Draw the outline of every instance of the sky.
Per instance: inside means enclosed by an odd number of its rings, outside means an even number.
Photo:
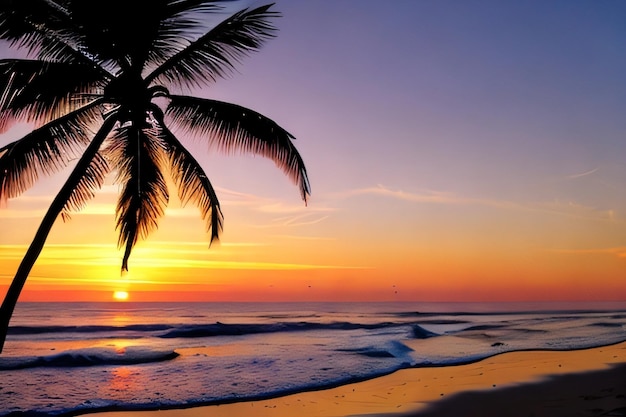
[[[122,252],[116,247],[114,204],[118,187],[111,179],[90,205],[67,222],[57,221],[23,291],[21,300],[109,301],[114,291],[125,291],[133,301],[483,301],[626,300],[626,286],[626,52],[625,3],[621,1],[543,0],[512,1],[466,0],[326,1],[278,0],[273,8],[283,14],[276,22],[279,32],[262,50],[243,60],[233,75],[193,94],[240,104],[267,115],[293,134],[309,173],[313,193],[307,205],[300,200],[297,187],[269,160],[243,155],[210,154],[199,138],[188,143],[217,190],[226,220],[220,242],[208,248],[208,234],[195,206],[182,207],[174,198],[156,232],[135,247],[128,274],[120,275]],[[0,292],[5,291],[51,199],[69,173],[65,171],[44,180],[0,210]],[[21,136],[29,126],[19,126],[0,136],[0,146]],[[239,4],[257,6],[264,2],[250,1]]]

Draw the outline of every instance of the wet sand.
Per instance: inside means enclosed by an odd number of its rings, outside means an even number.
[[[295,394],[264,400],[170,410],[150,411],[126,411],[98,413],[96,417],[294,417],[343,417],[347,416],[406,417],[433,417],[437,416],[472,417],[509,416],[507,417],[626,416],[626,342],[617,345],[574,351],[530,351],[506,353],[471,364],[442,367],[406,369],[382,377],[329,389]]]

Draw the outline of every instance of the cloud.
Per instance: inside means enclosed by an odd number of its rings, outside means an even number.
[[[335,209],[318,205],[312,206],[307,206],[300,202],[292,204],[287,204],[283,201],[259,196],[254,194],[244,193],[228,189],[217,187],[216,192],[223,206],[247,206],[259,212],[273,214],[284,214],[302,212],[330,212],[335,211]]]
[[[617,218],[615,210],[611,209],[600,209],[593,207],[587,206],[570,201],[555,200],[550,202],[545,202],[535,203],[528,206],[528,210],[531,210],[551,214],[562,215],[576,218],[598,220],[616,222],[621,222],[621,220]]]
[[[110,285],[112,284],[117,285],[140,284],[145,284],[149,285],[158,284],[172,285],[197,284],[197,281],[188,281],[178,280],[170,281],[159,279],[138,279],[134,278],[130,279],[125,277],[113,279],[111,278],[104,278],[90,277],[87,279],[82,277],[78,278],[59,277],[49,276],[29,276],[29,282],[51,282],[55,284],[80,284],[84,285],[87,281],[90,285],[103,284]]]
[[[556,200],[547,202],[532,202],[524,203],[495,199],[467,197],[448,192],[432,191],[427,191],[416,193],[406,192],[402,190],[394,190],[379,184],[378,186],[358,189],[349,191],[343,194],[343,198],[364,195],[372,195],[386,197],[409,202],[432,204],[457,205],[468,205],[489,207],[501,209],[543,213],[585,219],[590,219],[617,222],[616,213],[614,209],[599,209],[567,201]]]
[[[317,216],[316,213],[306,213],[292,216],[285,216],[273,219],[269,223],[263,224],[250,224],[249,227],[259,229],[263,229],[281,227],[297,227],[311,225],[319,223],[325,220],[330,217],[327,215],[321,216]]]
[[[9,218],[13,219],[20,218],[43,218],[51,203],[53,196],[43,195],[23,195],[18,197],[11,199],[5,207],[0,207],[0,219],[5,218]],[[81,214],[86,215],[104,215],[113,216],[115,213],[115,203],[89,202],[82,210],[76,211],[70,210],[69,214],[72,216]]]
[[[598,167],[591,170],[585,172],[569,175],[565,177],[568,179],[574,179],[584,177],[592,174],[598,171],[599,169],[599,167]]]
[[[222,207],[233,206],[245,207],[261,213],[274,214],[286,214],[304,212],[310,213],[315,212],[331,212],[335,209],[319,206],[306,206],[302,203],[294,204],[286,204],[282,201],[239,192],[223,188],[216,188]],[[48,195],[22,195],[9,201],[7,207],[0,207],[0,218],[14,219],[23,218],[42,218],[45,214],[53,197]],[[70,216],[79,215],[115,216],[115,200],[119,192],[118,185],[105,185],[98,193],[102,201],[90,201],[81,211],[70,211]],[[165,216],[179,218],[199,218],[198,208],[193,204],[189,204],[184,207],[166,207]]]
[[[254,223],[249,227],[258,228],[291,227],[305,226],[319,223],[329,218],[329,213],[336,212],[335,208],[320,205],[310,206],[306,206],[302,203],[294,204],[286,204],[280,200],[272,199],[222,188],[217,189],[218,195],[222,194],[226,195],[223,206],[227,205],[244,207],[266,215],[279,215],[265,224]]]
[[[32,209],[24,210],[12,209],[8,209],[0,208],[0,219],[18,219],[35,218],[42,219],[46,212],[44,209]]]
[[[265,227],[273,227],[277,225],[284,226],[299,226],[316,224],[321,222],[329,217],[328,215],[322,216],[316,216],[316,213],[303,213],[303,214],[292,216],[287,216],[279,218],[273,220],[274,224],[270,225],[262,226]],[[311,217],[316,217],[312,219]]]
[[[331,212],[336,210],[328,207],[318,206],[305,206],[302,204],[293,204],[287,205],[280,201],[273,201],[266,204],[260,205],[257,210],[264,213],[273,213],[280,214],[285,213],[304,212],[308,213],[315,212]]]
[[[234,200],[253,201],[259,200],[257,199],[261,198],[253,194],[245,193],[221,187],[215,187],[215,190],[218,196],[225,195],[230,198]]]
[[[113,244],[62,244],[46,243],[44,249],[44,256],[64,257],[70,259],[83,256],[88,251],[96,252],[96,253],[108,250],[115,250],[116,246]],[[28,244],[0,244],[0,260],[13,259],[21,259],[28,248]]]
[[[511,202],[505,201],[464,197],[448,192],[434,191],[430,190],[417,193],[406,192],[402,190],[393,190],[380,184],[375,187],[371,187],[353,190],[346,193],[346,196],[371,195],[377,195],[411,202],[456,205],[479,205],[504,208],[522,208],[521,205]]]
[[[331,265],[310,264],[265,262],[245,261],[201,260],[175,259],[149,259],[136,259],[133,263],[133,267],[162,268],[193,268],[235,270],[308,270],[331,269],[366,269],[365,267],[355,266]]]
[[[182,245],[178,242],[174,243],[161,241],[157,243],[158,248],[150,247],[140,247],[135,249],[133,253],[132,268],[138,267],[151,269],[168,268],[188,268],[234,270],[308,270],[331,269],[368,269],[361,266],[314,264],[246,261],[235,261],[212,259],[193,259],[194,255],[200,255],[204,258],[209,252],[200,248],[198,242],[189,242]],[[49,244],[38,262],[42,265],[65,265],[69,263],[73,266],[117,266],[120,262],[115,245],[101,244]],[[20,260],[27,245],[0,245],[0,260]],[[243,242],[225,245],[229,246],[262,246],[262,244]],[[194,249],[185,249],[181,246],[188,246]],[[176,245],[176,249],[170,249],[172,245]]]

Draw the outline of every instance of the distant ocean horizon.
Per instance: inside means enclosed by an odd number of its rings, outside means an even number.
[[[605,302],[508,302],[486,303],[384,302],[18,302],[4,350],[0,357],[0,416],[18,413],[57,416],[117,409],[137,410],[192,406],[258,399],[295,392],[323,388],[375,377],[408,367],[449,366],[476,361],[504,352],[523,350],[567,350],[597,347],[626,341],[626,304],[626,300]]]
[[[91,300],[87,299],[65,300],[39,300],[19,301],[16,309],[33,304],[56,304],[60,305],[91,304],[106,304],[118,306],[120,310],[126,310],[135,305],[158,304],[194,304],[244,306],[253,304],[286,306],[295,305],[388,305],[395,309],[407,306],[420,306],[424,311],[433,312],[450,311],[450,307],[461,306],[465,311],[472,312],[478,311],[491,312],[501,310],[521,311],[556,310],[603,310],[626,309],[626,298],[622,300],[527,300],[521,301],[517,300],[505,301],[496,300],[488,301],[443,301],[395,300],[304,300],[288,301],[228,300],[224,301],[218,300],[199,300],[169,301],[141,300],[117,300],[113,298],[109,300]],[[12,323],[16,320],[12,318]]]

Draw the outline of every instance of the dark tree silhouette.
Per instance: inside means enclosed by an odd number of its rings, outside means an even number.
[[[269,5],[222,15],[222,22],[209,28],[207,22],[225,12],[227,2],[203,0],[131,0],[110,0],[99,2],[80,0],[0,0],[0,38],[25,52],[26,59],[0,59],[0,128],[5,129],[15,122],[29,122],[35,127],[32,132],[0,149],[0,204],[19,195],[33,185],[39,178],[75,164],[65,183],[52,203],[21,263],[0,308],[0,353],[4,344],[9,322],[20,293],[54,223],[59,215],[65,220],[70,213],[81,209],[101,186],[109,173],[114,173],[121,190],[116,209],[116,226],[119,231],[118,246],[125,249],[120,268],[127,271],[129,257],[134,244],[155,229],[169,199],[166,176],[171,175],[183,205],[190,202],[198,206],[202,217],[206,221],[211,242],[218,238],[222,225],[222,214],[214,189],[199,163],[173,133],[194,134],[206,142],[211,150],[248,152],[271,158],[298,186],[305,203],[310,191],[305,166],[292,141],[294,137],[270,119],[254,111],[234,104],[183,95],[186,91],[212,83],[231,72],[240,60],[276,34],[272,19],[279,15]]]

